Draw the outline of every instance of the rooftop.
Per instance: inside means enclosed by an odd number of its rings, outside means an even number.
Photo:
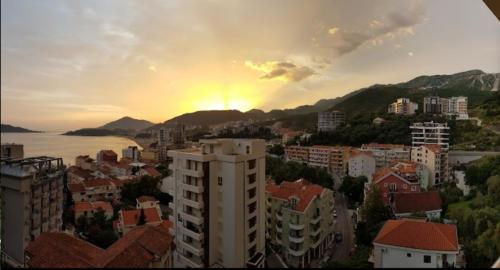
[[[430,192],[407,193],[394,193],[394,209],[395,213],[410,213],[440,210],[442,209],[442,201],[438,191],[428,191]]]
[[[133,226],[138,224],[139,218],[141,214],[141,210],[139,209],[136,209],[132,210],[122,210],[120,211],[120,215],[121,215],[125,226]],[[156,208],[144,208],[144,213],[146,221],[147,224],[152,223],[160,222],[162,220]]]
[[[459,251],[458,242],[457,229],[455,225],[405,220],[388,220],[378,234],[373,243],[416,249],[439,251]]]
[[[318,185],[309,182],[303,179],[300,179],[294,182],[284,181],[279,185],[272,183],[266,184],[266,192],[271,193],[272,197],[287,200],[291,199],[291,197],[295,197],[299,199],[298,203],[293,207],[294,210],[302,212],[306,209],[310,202],[315,198],[321,195],[324,189],[324,188]]]

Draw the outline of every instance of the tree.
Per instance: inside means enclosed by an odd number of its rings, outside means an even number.
[[[88,226],[87,216],[82,215],[81,216],[80,215],[76,221],[76,227],[77,231],[81,232],[85,232],[87,230]]]
[[[490,176],[487,180],[487,184],[488,204],[494,207],[500,203],[500,175],[493,175],[495,176]]]
[[[137,198],[144,195],[147,196],[152,196],[158,198],[161,192],[158,188],[158,184],[160,180],[159,178],[154,178],[150,176],[143,176],[139,181],[131,182],[124,184],[121,193],[122,198],[121,200],[123,205],[135,205],[136,199]]]
[[[456,183],[450,182],[448,183],[443,183],[443,184],[439,191],[443,206],[443,211],[447,211],[446,210],[449,204],[457,202],[463,197],[463,191],[456,186]]]
[[[386,220],[391,217],[391,212],[389,208],[385,205],[382,198],[382,194],[378,186],[372,184],[369,191],[368,191],[366,199],[361,209],[361,214],[362,218],[367,224],[374,225]]]
[[[144,208],[141,208],[139,218],[137,224],[138,226],[146,224],[146,219],[144,211]]]
[[[275,145],[271,146],[268,152],[271,154],[278,156],[283,156],[285,152],[284,151],[284,147],[280,144],[273,144]]]
[[[364,198],[364,191],[365,183],[369,180],[364,176],[357,177],[345,176],[339,189],[339,191],[340,191],[346,195],[350,201],[351,202],[353,202],[362,203]]]
[[[97,246],[98,246],[104,249],[108,248],[111,245],[115,242],[118,238],[116,234],[113,230],[100,230],[91,240],[91,242]]]

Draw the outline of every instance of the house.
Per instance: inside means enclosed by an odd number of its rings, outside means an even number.
[[[173,245],[172,237],[169,232],[172,223],[167,220],[156,226],[144,225],[133,228],[126,234],[106,249],[99,248],[83,240],[64,233],[56,232],[51,232],[43,233],[25,249],[25,267],[28,268],[171,268],[173,259]]]
[[[86,170],[95,170],[96,166],[95,160],[91,158],[87,155],[80,155],[75,158],[75,166],[79,167]]]
[[[159,225],[162,221],[161,214],[156,207],[148,208],[128,210],[119,210],[119,218],[115,225],[118,232],[123,235],[127,234],[130,230],[138,226],[138,225],[142,211],[144,212],[145,224],[152,225]]]
[[[395,216],[398,218],[411,216],[412,214],[419,213],[425,213],[428,219],[439,219],[441,215],[442,209],[442,201],[438,191],[428,191],[430,192],[406,193],[397,193],[393,194],[393,202],[391,203],[391,207]]]
[[[154,197],[150,196],[141,196],[136,199],[136,207],[137,209],[146,208],[160,208],[160,204],[158,200]]]
[[[108,162],[112,162],[116,163],[117,161],[117,154],[112,150],[102,150],[98,152],[96,156],[97,164],[97,165],[101,165],[103,163]]]
[[[424,145],[413,147],[411,153],[411,160],[423,165],[428,168],[429,182],[429,186],[433,186],[438,185],[449,180],[449,176],[448,155],[448,151],[441,146],[437,144],[424,144]]]
[[[113,209],[112,205],[108,202],[100,201],[97,201],[93,202],[75,202],[74,207],[74,218],[75,224],[80,216],[84,216],[88,218],[92,216],[94,214],[99,211],[104,211],[106,218],[110,219],[111,218],[113,217]]]
[[[68,183],[68,188],[72,196],[73,201],[76,202],[90,201],[90,202],[102,200],[120,200],[121,196],[120,189],[117,181],[111,179],[101,178],[94,179],[90,179],[83,181],[80,183]]]
[[[370,182],[375,171],[376,166],[376,162],[371,152],[367,151],[356,151],[352,150],[350,154],[348,161],[348,175],[354,177],[365,176]]]
[[[390,203],[391,194],[399,192],[404,193],[413,193],[420,192],[420,186],[418,182],[411,182],[394,172],[390,168],[386,167],[378,170],[376,172],[373,176],[372,183],[377,186],[380,190],[382,194],[385,205],[389,205]],[[365,185],[366,188],[370,185]],[[365,193],[367,191],[365,188]]]
[[[88,169],[85,169],[81,167],[77,166],[72,166],[68,167],[66,171],[67,171],[68,183],[80,183],[86,180],[90,179],[95,178],[92,171]]]
[[[369,261],[373,262],[375,268],[439,268],[459,266],[461,263],[459,257],[460,252],[456,225],[407,220],[388,220],[381,229],[373,242],[374,249],[371,257]]]

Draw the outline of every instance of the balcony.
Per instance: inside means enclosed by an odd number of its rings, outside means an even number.
[[[276,216],[279,221],[282,221],[283,219],[282,213],[280,212],[276,212]]]
[[[178,255],[184,263],[185,262],[189,267],[194,268],[202,268],[204,267],[203,263],[200,258],[195,257],[193,256],[188,258],[188,257],[180,253],[178,253]]]
[[[301,256],[305,254],[305,249],[301,248],[297,248],[297,250],[295,250],[289,247],[288,249],[288,253],[294,256]]]
[[[303,224],[297,224],[289,223],[289,228],[295,230],[301,230],[305,228],[305,225]]]
[[[203,186],[198,186],[182,183],[181,185],[182,189],[193,192],[198,193],[202,193],[203,191]]]
[[[185,168],[181,168],[180,170],[183,175],[195,177],[203,177],[203,171],[199,170],[189,169]]]
[[[291,242],[298,243],[302,243],[304,240],[304,236],[302,235],[303,236],[295,235],[289,235],[289,241]]]
[[[185,196],[183,196],[182,199],[183,204],[190,206],[197,209],[202,209],[203,207],[203,202],[200,202],[193,199],[189,198]]]
[[[321,243],[321,238],[318,234],[318,236],[314,237],[311,238],[311,247],[314,248],[318,247]]]
[[[184,241],[180,241],[181,244],[183,248],[189,251],[195,255],[198,256],[202,256],[204,252],[204,251],[200,243],[193,242],[189,243]]]
[[[178,227],[182,234],[184,234],[198,241],[201,241],[203,238],[203,233],[202,235],[201,231],[198,233],[187,228],[182,225],[184,224],[180,224]]]
[[[196,215],[197,214],[184,212],[179,212],[179,214],[183,220],[189,221],[197,225],[199,225],[203,224],[203,218]]]
[[[322,230],[320,226],[317,226],[317,228],[311,227],[310,234],[310,235],[315,236],[321,233]]]
[[[282,228],[280,225],[279,227],[277,223],[275,227],[277,231],[277,232],[281,233],[282,232]]]
[[[312,218],[310,222],[312,224],[317,224],[322,218],[322,216],[320,215],[317,216]]]

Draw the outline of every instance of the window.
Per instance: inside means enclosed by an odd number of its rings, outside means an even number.
[[[246,146],[246,154],[250,154],[250,146]]]
[[[412,255],[411,253],[407,253],[406,255],[409,259],[410,257],[411,259]]]
[[[218,185],[221,186],[222,186],[222,182],[223,183],[222,177],[218,177]]]
[[[253,174],[248,175],[248,178],[249,184],[253,184],[256,180],[256,175],[255,173]]]
[[[256,193],[256,189],[255,187],[253,188],[248,191],[249,199],[251,199],[255,197]]]
[[[429,255],[424,255],[424,263],[431,263],[431,256]]]
[[[256,166],[256,160],[254,159],[255,160],[250,160],[248,161],[248,165],[249,169],[254,169]]]

